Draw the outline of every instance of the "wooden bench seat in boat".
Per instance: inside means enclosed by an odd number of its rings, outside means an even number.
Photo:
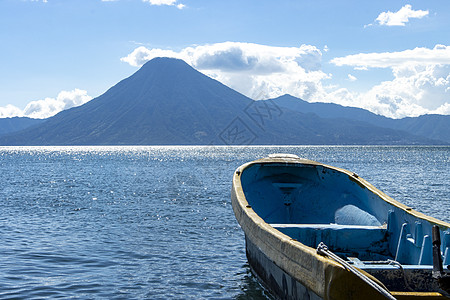
[[[380,226],[362,225],[318,224],[269,224],[274,228],[296,240],[312,248],[316,248],[319,243],[323,242],[332,250],[336,252],[357,254],[361,260],[375,260],[388,258],[396,261],[402,264],[415,266],[422,265],[432,266],[432,251],[431,236],[423,234],[422,225],[420,222],[416,222],[414,236],[410,231],[408,222],[403,224],[398,240],[392,240],[389,223]],[[443,236],[443,265],[450,265],[450,232],[445,232]],[[367,257],[366,255],[369,250],[373,253],[377,253],[384,257]],[[394,251],[392,251],[392,245],[394,245]]]
[[[357,225],[323,224],[271,224],[272,227],[308,246],[315,248],[320,242],[324,242],[331,250],[338,252],[346,252],[363,253],[370,249],[373,252],[386,255],[388,254],[387,235],[387,224],[379,226]]]

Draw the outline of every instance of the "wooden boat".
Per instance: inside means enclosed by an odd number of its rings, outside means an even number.
[[[277,154],[240,166],[233,175],[232,204],[237,220],[245,234],[247,258],[252,271],[273,295],[282,299],[334,299],[339,300],[366,299],[448,299],[449,294],[450,224],[424,215],[394,200],[374,187],[356,174],[346,170],[299,158],[294,155]]]

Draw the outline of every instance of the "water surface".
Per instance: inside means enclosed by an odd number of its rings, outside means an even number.
[[[244,236],[235,219],[230,202],[231,178],[234,170],[245,162],[266,156],[271,153],[290,153],[354,171],[393,198],[425,213],[450,222],[450,188],[448,176],[450,169],[450,147],[342,147],[338,146],[256,147],[212,147],[0,147],[0,298],[38,298],[173,299],[264,299],[268,297],[250,273],[245,256]]]

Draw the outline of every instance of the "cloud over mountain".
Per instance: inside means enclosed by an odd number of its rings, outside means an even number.
[[[374,87],[369,93],[370,98],[378,98],[380,103],[384,105],[391,115],[394,112],[407,113],[418,116],[423,113],[423,109],[430,113],[450,114],[449,106],[450,84],[450,65],[441,65],[415,66],[413,65],[394,68],[393,73],[395,77],[393,81],[384,82],[379,85]],[[390,115],[385,110],[385,115]]]
[[[313,45],[302,45],[298,47],[277,47],[248,43],[226,42],[184,48],[178,51],[153,48],[139,47],[121,60],[135,66],[139,66],[156,57],[172,57],[182,59],[203,73],[254,99],[274,98],[284,94],[290,94],[311,102],[330,102],[367,109],[375,113],[395,118],[401,118],[407,116],[416,116],[430,113],[449,114],[450,72],[450,46],[436,45],[433,49],[422,47],[395,52],[363,53],[334,58],[330,62],[337,67],[353,67],[357,72],[368,71],[373,68],[387,68],[392,70],[393,80],[381,82],[364,91],[356,92],[342,86],[329,84],[334,75],[325,72],[322,66],[323,52],[329,52],[328,47],[322,51]],[[357,80],[356,73],[344,78],[348,82]]]
[[[200,71],[250,97],[257,99],[276,97],[286,93],[290,93],[307,100],[321,99],[320,94],[324,94],[321,81],[330,77],[321,70],[322,66],[322,52],[317,47],[309,45],[302,45],[298,47],[276,47],[249,43],[226,42],[185,48],[178,52],[156,48],[150,49],[142,46],[137,48],[127,56],[120,59],[134,66],[139,66],[156,57],[170,57],[182,59]]]
[[[61,111],[74,107],[82,105],[93,98],[87,94],[87,91],[76,89],[70,91],[61,91],[56,98],[52,98],[48,97],[41,100],[32,101],[28,103],[24,110],[21,109],[12,105],[9,105],[5,107],[0,107],[0,118],[19,116],[40,119],[51,117]]]
[[[358,96],[361,107],[382,115],[390,117],[417,116],[430,113],[443,114],[450,114],[450,46],[436,45],[433,49],[423,48],[394,52],[357,54],[333,59],[331,62],[339,66],[350,66],[358,70],[368,70],[372,68],[391,68],[394,79],[390,81],[386,81],[374,86],[367,92]],[[350,104],[348,100],[339,103],[346,105]]]
[[[19,108],[13,105],[9,104],[4,107],[0,107],[0,118],[14,117],[17,116],[23,116],[23,111]]]

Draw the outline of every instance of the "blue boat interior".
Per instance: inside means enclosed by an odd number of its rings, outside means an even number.
[[[432,271],[432,223],[425,219],[419,219],[406,211],[383,200],[380,195],[360,183],[356,174],[351,175],[320,165],[308,164],[258,163],[249,166],[241,173],[241,180],[246,199],[254,211],[267,223],[288,236],[310,247],[316,248],[320,242],[324,242],[329,249],[361,269],[374,270],[374,273],[390,269],[414,270],[420,276],[417,270]],[[448,228],[440,227],[441,249],[444,266],[450,264],[450,232]]]

